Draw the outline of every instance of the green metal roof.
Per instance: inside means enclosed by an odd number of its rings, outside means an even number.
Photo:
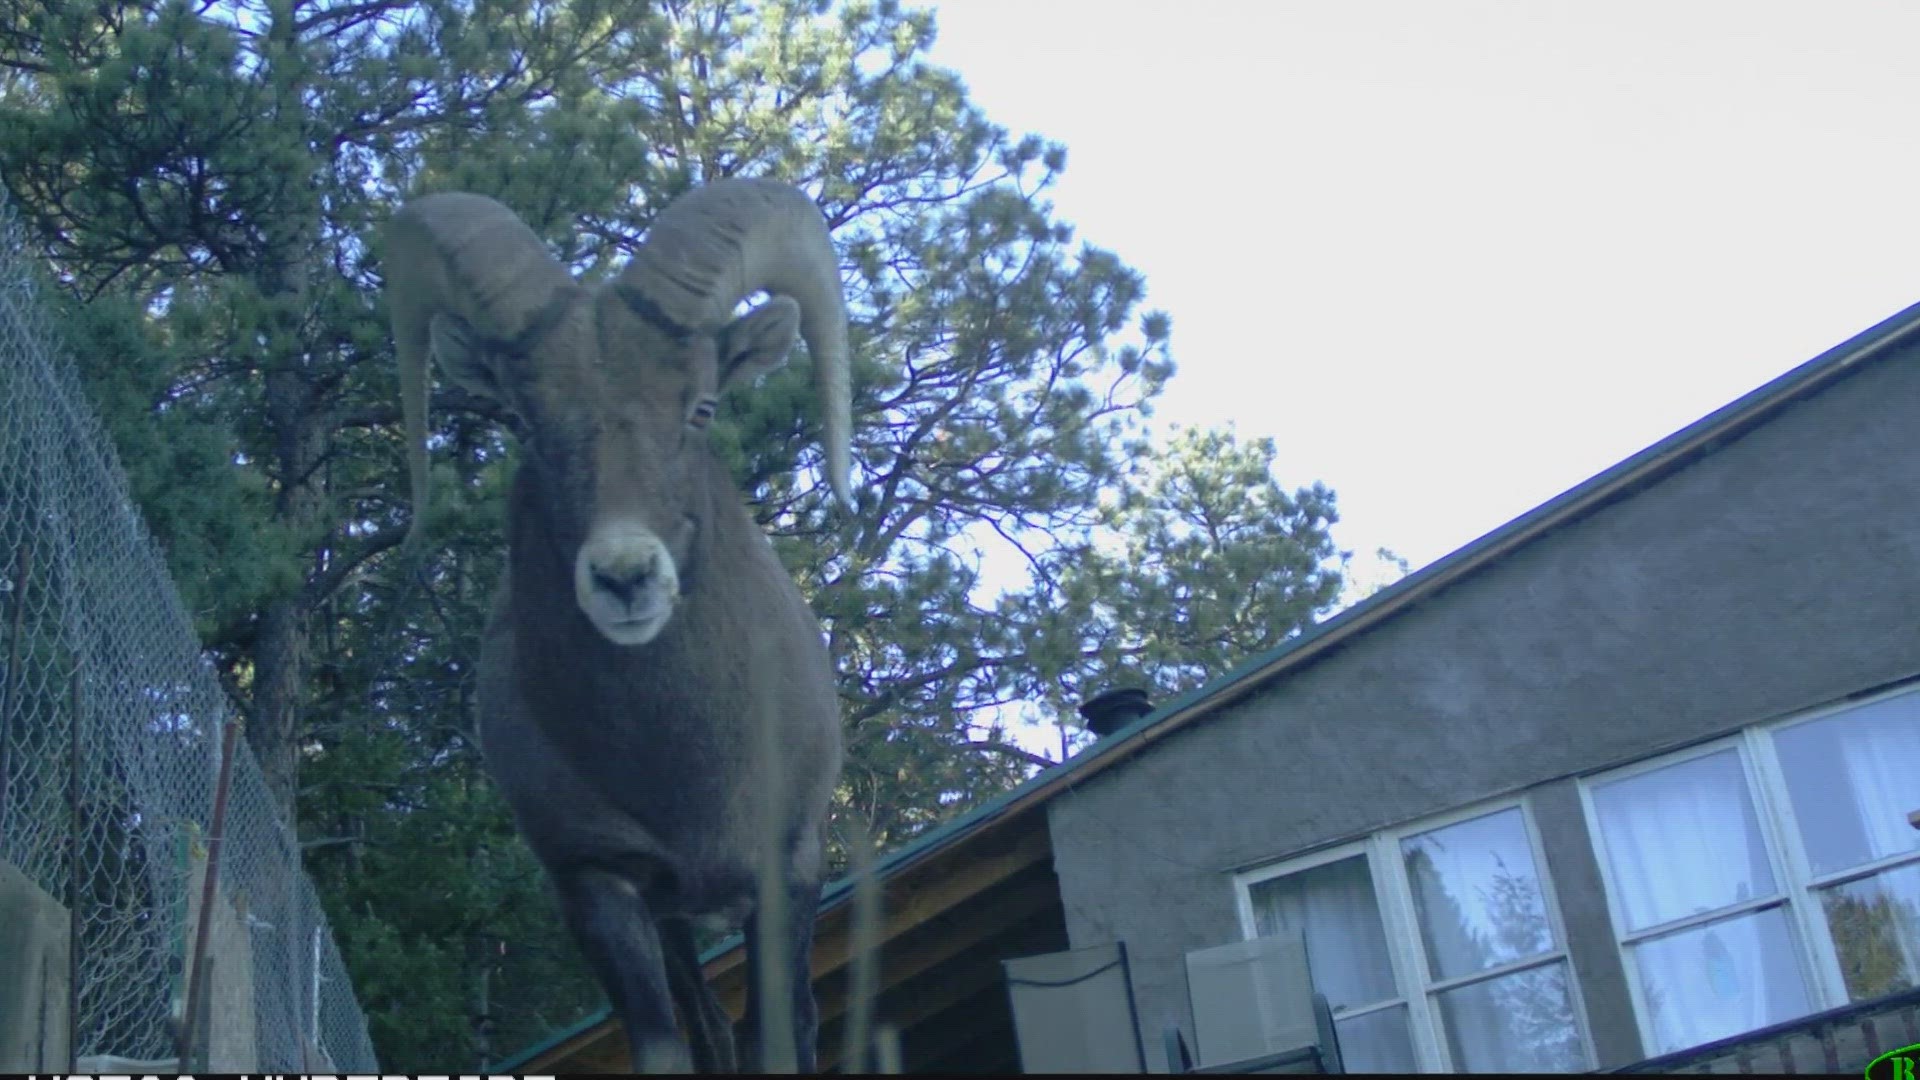
[[[1569,490],[1201,686],[1173,698],[1084,750],[875,861],[874,870],[884,878],[1001,818],[1011,806],[1044,789],[1065,789],[1096,762],[1115,760],[1134,751],[1135,736],[1210,699],[1257,683],[1275,666],[1308,646],[1339,635],[1378,611],[1414,597],[1518,537],[1590,513],[1623,494],[1616,489],[1634,479],[1649,482],[1771,417],[1780,409],[1887,355],[1920,335],[1920,304],[1913,305],[1791,370]],[[610,1019],[612,1010],[604,1010],[500,1063],[486,1067],[490,1073],[510,1073],[535,1056]],[[851,897],[852,878],[843,878],[824,889],[820,911],[830,911]],[[744,937],[736,933],[702,955],[703,965],[742,945]]]

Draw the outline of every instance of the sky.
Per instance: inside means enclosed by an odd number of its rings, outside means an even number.
[[[1274,437],[1284,486],[1324,481],[1340,500],[1334,540],[1363,557],[1384,545],[1419,569],[1920,299],[1920,3],[1690,0],[1322,1],[943,0],[932,62],[957,70],[990,120],[1064,143],[1069,165],[1052,195],[1058,217],[1144,274],[1148,306],[1170,313],[1177,374],[1157,406],[1155,424],[1233,425],[1242,435]],[[1362,585],[1398,575],[1360,558]]]
[[[1920,5],[1909,3],[1627,2],[1135,3],[1124,0],[944,0],[932,60],[959,72],[987,116],[1016,133],[1033,132],[1066,144],[1069,166],[1053,195],[1058,216],[1144,273],[1150,306],[1170,312],[1178,373],[1157,408],[1157,423],[1226,424],[1277,440],[1282,483],[1326,482],[1340,497],[1339,543],[1362,553],[1385,545],[1421,567],[1920,299]]]

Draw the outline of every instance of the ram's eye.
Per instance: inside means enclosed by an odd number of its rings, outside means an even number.
[[[707,426],[715,416],[717,409],[717,402],[711,399],[702,399],[695,404],[690,414],[688,422],[692,427],[699,429]]]

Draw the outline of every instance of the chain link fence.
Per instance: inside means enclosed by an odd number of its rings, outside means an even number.
[[[103,1056],[164,1062],[176,1059],[183,1025],[190,1034],[188,1068],[220,1072],[375,1072],[376,1064],[362,1016],[288,824],[281,819],[243,738],[235,739],[210,903],[201,911],[214,835],[224,732],[235,717],[131,498],[110,442],[89,408],[37,295],[24,231],[0,195],[0,666],[0,1072],[65,1071],[74,1059]]]

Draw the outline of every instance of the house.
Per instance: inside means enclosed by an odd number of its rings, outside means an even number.
[[[1210,684],[1132,719],[1072,759],[880,861],[886,903],[878,1015],[900,1029],[905,1071],[1013,1071],[1020,1064],[1003,960],[1122,943],[1139,1059],[1157,1072],[1168,1027],[1195,1041],[1188,954],[1263,935],[1300,935],[1348,1068],[1356,1071],[1847,1070],[1920,1037],[1920,746],[1920,306],[1907,310]],[[815,971],[828,1067],[834,1062],[845,1004],[848,887],[841,882],[823,898]],[[572,1072],[623,1067],[618,1026],[602,1016],[494,1070]],[[742,950],[731,941],[708,957],[709,975],[737,1013]]]

